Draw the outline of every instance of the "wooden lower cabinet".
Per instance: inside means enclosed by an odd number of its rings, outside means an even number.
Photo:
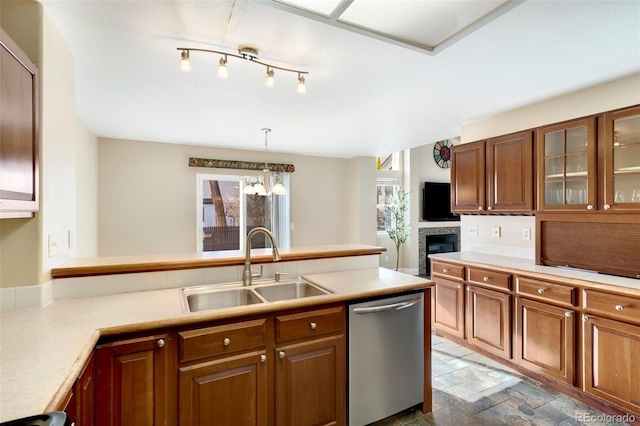
[[[507,359],[511,359],[511,295],[475,286],[467,286],[467,310],[466,314],[467,320],[467,341],[472,344],[486,351]]]
[[[438,330],[452,335],[459,338],[464,339],[465,335],[464,301],[464,284],[452,281],[438,277],[434,277],[435,286],[434,299],[434,327]]]
[[[181,368],[179,373],[180,389],[180,425],[202,426],[214,424],[220,426],[264,426],[268,424],[267,396],[268,390],[266,361],[267,357],[265,351],[259,351]]]
[[[173,333],[161,333],[152,335],[127,339],[99,345],[96,350],[97,384],[97,400],[96,425],[142,426],[177,425],[177,374],[175,337]]]
[[[338,335],[316,340],[282,346],[276,349],[277,356],[276,371],[276,425],[291,426],[332,425],[345,425],[346,375],[345,345],[343,335]]]
[[[585,372],[584,391],[597,397],[614,404],[640,416],[640,326],[627,324],[619,321],[606,319],[595,316],[585,315],[583,319],[584,328]]]
[[[520,365],[530,370],[547,376],[570,385],[574,385],[575,371],[575,314],[572,310],[517,297],[516,304],[516,340],[515,361]]]

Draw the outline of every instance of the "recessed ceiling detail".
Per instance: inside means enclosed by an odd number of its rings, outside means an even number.
[[[461,1],[441,0],[432,1],[422,0],[381,0],[377,1],[357,0],[272,0],[271,4],[281,9],[321,22],[380,40],[415,50],[434,54],[442,50],[523,2],[525,0],[465,0]]]

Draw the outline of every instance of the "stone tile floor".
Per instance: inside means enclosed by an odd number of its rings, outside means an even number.
[[[626,425],[602,412],[540,383],[473,351],[437,336],[433,336],[432,354],[433,382],[433,412],[425,415],[421,413],[420,408],[409,409],[383,420],[374,423],[369,426],[470,425],[528,425],[537,426],[556,425],[560,426],[579,425],[597,426],[610,425]]]

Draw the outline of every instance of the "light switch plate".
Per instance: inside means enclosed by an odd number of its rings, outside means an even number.
[[[499,226],[494,226],[492,229],[492,236],[495,238],[501,238],[501,227]]]
[[[59,251],[59,247],[57,235],[54,233],[48,235],[48,257],[54,257],[58,255]]]
[[[468,227],[468,235],[471,236],[478,236],[478,226],[474,225]]]

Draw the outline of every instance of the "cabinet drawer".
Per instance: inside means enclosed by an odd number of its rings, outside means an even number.
[[[539,280],[521,277],[517,277],[517,288],[516,290],[519,295],[524,295],[533,298],[546,301],[553,303],[570,306],[577,306],[577,298],[578,292],[576,287]]]
[[[634,298],[628,296],[606,293],[588,289],[584,289],[584,311],[586,312],[619,319],[633,323],[640,324],[640,299]]]
[[[481,286],[493,288],[501,290],[511,290],[511,274],[476,268],[468,268],[468,284],[476,284]]]
[[[434,261],[432,261],[432,274],[438,275],[454,279],[460,280],[464,280],[464,266],[456,265]]]
[[[335,333],[342,333],[344,330],[344,307],[341,306],[337,307],[293,314],[277,316],[275,320],[275,336],[277,342],[310,337]]]
[[[187,362],[199,359],[218,356],[243,351],[265,347],[267,319],[259,319],[248,321],[193,330],[185,331],[179,333],[179,362]]]

